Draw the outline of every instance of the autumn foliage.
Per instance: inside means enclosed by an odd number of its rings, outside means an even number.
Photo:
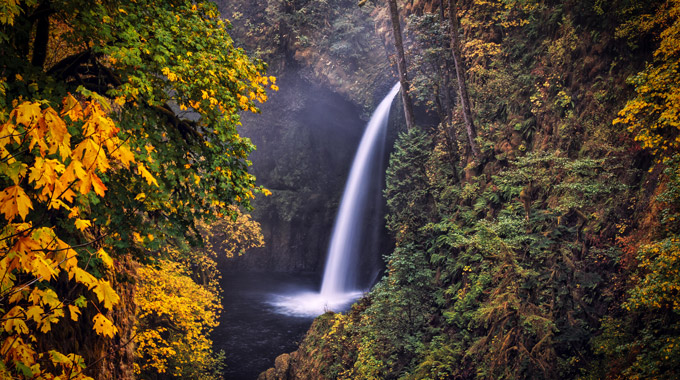
[[[61,113],[35,102],[23,102],[14,109],[0,129],[0,149],[2,153],[2,183],[10,184],[1,192],[0,209],[4,218],[0,244],[1,312],[3,377],[7,378],[13,372],[29,378],[39,374],[51,379],[44,370],[50,363],[60,369],[61,375],[71,378],[84,378],[81,372],[85,365],[81,357],[74,353],[61,353],[55,350],[40,352],[34,345],[37,334],[48,333],[64,317],[77,322],[88,303],[99,311],[92,317],[91,326],[97,334],[113,338],[118,329],[104,314],[120,301],[107,279],[94,277],[87,269],[93,258],[111,270],[114,262],[99,241],[91,240],[86,230],[92,226],[88,211],[92,197],[103,197],[107,190],[100,177],[110,170],[130,170],[134,157],[127,145],[117,137],[118,130],[96,101],[80,102],[70,95],[64,99]],[[76,231],[85,243],[78,244],[57,234],[62,227]],[[78,284],[92,292],[97,300],[73,292]],[[64,282],[70,291],[59,295],[54,289],[55,282]],[[61,228],[56,229],[48,215],[61,215]]]
[[[236,131],[240,123],[239,111],[258,112],[257,105],[267,100],[266,89],[277,90],[275,77],[265,75],[267,66],[236,48],[214,3],[201,1],[24,1],[0,2],[0,234],[0,378],[124,378],[134,376],[156,376],[169,373],[186,377],[218,377],[219,363],[207,335],[214,326],[220,307],[213,258],[205,252],[202,228],[221,218],[231,218],[251,209],[250,201],[259,193],[268,194],[248,171],[248,156],[255,146]],[[175,304],[170,319],[162,307]],[[251,229],[254,235],[242,239],[257,239],[259,228]],[[199,271],[197,261],[212,271]],[[233,235],[225,240],[242,241]]]
[[[189,271],[179,263],[168,261],[163,261],[155,266],[144,266],[138,270],[140,280],[137,284],[138,322],[135,340],[137,347],[137,355],[139,359],[135,366],[136,373],[142,373],[142,369],[147,373],[167,374],[178,377],[201,378],[211,375],[217,359],[212,356],[212,341],[207,337],[213,328],[217,326],[217,318],[221,309],[220,298],[208,288],[202,286],[193,281]]]

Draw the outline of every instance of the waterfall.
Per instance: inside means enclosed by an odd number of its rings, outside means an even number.
[[[308,292],[292,294],[275,295],[270,303],[282,314],[309,317],[315,317],[327,310],[336,310],[347,306],[363,294],[356,281],[358,269],[360,248],[364,232],[369,228],[362,224],[366,210],[369,186],[372,178],[381,177],[380,168],[374,161],[379,158],[377,153],[384,147],[377,143],[383,141],[392,101],[401,88],[398,82],[377,107],[367,125],[354,158],[336,218],[327,255],[327,260],[320,292]]]
[[[368,227],[361,224],[366,208],[366,202],[370,180],[377,174],[370,171],[378,165],[372,165],[379,140],[383,141],[392,101],[401,88],[398,82],[377,107],[368,123],[354,158],[337,215],[327,255],[327,259],[320,294],[325,297],[357,290],[356,277],[359,249],[362,238],[362,233]]]

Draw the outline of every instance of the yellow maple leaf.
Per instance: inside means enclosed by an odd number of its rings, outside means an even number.
[[[24,313],[24,309],[19,306],[14,306],[8,313],[3,316],[4,321],[3,326],[4,330],[8,332],[13,330],[20,334],[25,334],[29,332],[27,325],[21,317]]]
[[[16,123],[25,125],[26,127],[30,127],[36,122],[37,122],[41,115],[41,111],[39,103],[35,102],[29,102],[24,102],[11,112],[10,117],[15,116],[16,118]]]
[[[91,290],[97,295],[99,302],[103,304],[105,308],[111,310],[114,304],[117,304],[120,298],[110,284],[109,281],[99,280],[96,286]]]
[[[23,254],[27,254],[33,251],[37,251],[42,249],[38,241],[28,236],[21,236],[16,242],[12,248],[13,252],[23,255]],[[24,263],[24,267],[28,267],[28,263]]]
[[[87,138],[77,145],[72,154],[75,159],[82,161],[84,167],[88,170],[96,166],[100,171],[105,172],[110,166],[107,158],[102,147],[91,138]]]
[[[15,185],[7,188],[0,193],[0,212],[4,213],[6,221],[11,221],[18,215],[24,220],[30,209],[33,209],[32,202],[21,186]]]
[[[100,258],[105,265],[110,268],[114,267],[113,266],[113,259],[109,256],[107,252],[106,252],[101,248],[96,252],[96,256]]]
[[[159,186],[156,180],[151,174],[144,166],[143,164],[139,163],[138,165],[138,169],[141,176],[146,180],[149,185],[155,185],[156,187],[160,187]]]
[[[72,121],[77,121],[83,119],[83,110],[79,102],[70,94],[63,100],[63,110],[61,114],[63,116],[69,116]]]
[[[97,313],[93,318],[94,325],[93,327],[95,331],[98,335],[103,335],[112,338],[118,331],[117,327],[113,325],[113,323],[101,313]]]
[[[76,228],[81,231],[85,230],[87,228],[91,227],[91,221],[77,218],[79,219],[76,219],[75,224]]]
[[[51,153],[54,153],[53,149],[66,145],[66,146],[70,145],[70,135],[68,132],[65,122],[59,116],[55,110],[50,107],[43,112],[43,119],[41,120],[50,136],[54,146],[50,149]],[[62,152],[62,159],[66,159]]]
[[[79,267],[75,266],[73,270],[69,272],[69,277],[71,278],[75,277],[76,281],[88,287],[89,290],[99,284],[96,278],[88,272]]]
[[[126,145],[122,145],[118,147],[118,148],[115,152],[115,158],[117,158],[123,165],[124,166],[129,169],[130,162],[131,163],[135,161],[135,159],[134,155],[131,151]]]
[[[36,322],[40,322],[42,318],[44,311],[43,307],[42,307],[38,305],[32,305],[34,306],[29,306],[26,312],[26,316],[27,320],[31,320],[32,319]]]
[[[105,190],[106,192],[107,188],[96,174],[92,172],[91,174],[90,172],[91,182],[92,184],[96,194],[102,197],[105,195]]]
[[[78,160],[72,160],[66,169],[66,170],[60,179],[64,186],[64,188],[68,187],[69,185],[77,179],[83,179],[87,176],[87,172],[85,171],[82,163]]]
[[[37,156],[34,166],[31,168],[29,176],[29,182],[35,182],[34,188],[38,189],[42,187],[53,185],[57,180],[58,176],[65,171],[65,166],[57,160],[51,159],[43,159]]]
[[[57,275],[57,271],[55,270],[56,264],[55,266],[52,260],[41,257],[39,258],[34,258],[32,261],[33,268],[32,273],[37,277],[49,281],[55,276]]]
[[[13,123],[7,122],[0,126],[0,134],[3,138],[0,138],[0,146],[4,147],[5,146],[13,142],[18,144],[22,142],[20,138],[21,134],[17,131],[16,127]],[[3,154],[2,158],[5,159],[5,157],[11,157],[12,155],[8,152],[5,154]],[[12,157],[8,159],[14,160]],[[13,162],[7,161],[11,164]]]
[[[92,185],[92,179],[88,172],[84,177],[80,179],[80,181],[78,185],[78,191],[82,194],[87,194],[91,191]]]
[[[69,312],[70,316],[73,321],[78,321],[79,316],[81,312],[79,308],[73,305],[68,305]]]

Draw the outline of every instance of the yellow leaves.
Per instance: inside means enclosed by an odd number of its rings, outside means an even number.
[[[87,194],[93,189],[98,196],[104,196],[107,189],[99,177],[92,171],[85,173],[83,178],[79,181],[78,191],[82,194]]]
[[[135,161],[134,155],[127,145],[121,145],[115,148],[113,147],[109,148],[109,151],[112,157],[113,157],[120,161],[123,166],[128,169],[130,168],[130,163]],[[112,144],[111,139],[106,141]]]
[[[680,143],[676,138],[680,129],[680,77],[678,73],[680,66],[680,59],[677,54],[680,44],[680,23],[672,22],[661,34],[661,45],[655,52],[655,62],[633,77],[629,81],[635,85],[636,97],[628,102],[613,122],[614,125],[621,123],[626,124],[629,132],[635,133],[634,139],[639,142],[642,148],[650,149],[660,162],[669,157],[680,148]],[[649,18],[655,22],[666,19],[669,10],[662,7],[657,14]],[[669,2],[671,12],[680,12],[680,2]]]
[[[646,274],[630,292],[631,297],[623,306],[630,310],[642,308],[658,309],[668,305],[676,312],[680,310],[680,242],[670,238],[641,247],[639,255],[640,262],[639,267],[644,269]]]
[[[33,207],[31,200],[25,192],[20,186],[16,185],[7,188],[0,193],[0,212],[4,214],[6,221],[12,221],[18,215],[23,221]]]
[[[144,238],[137,232],[133,232],[133,238],[135,242],[140,243],[144,243]]]
[[[37,157],[33,166],[31,167],[29,177],[29,183],[33,183],[36,190],[43,188],[42,195],[46,196],[49,195],[54,188],[55,183],[58,181],[59,177],[66,169],[62,163],[54,159],[44,159],[40,157]]]
[[[118,331],[117,327],[113,325],[113,323],[100,312],[93,317],[94,327],[95,332],[100,335],[106,336],[112,338]]]
[[[43,279],[47,281],[51,281],[52,277],[57,275],[57,271],[55,269],[56,265],[49,259],[45,259],[42,255],[36,255],[36,257],[31,261],[32,269],[31,273],[35,275],[39,279]]]
[[[41,320],[44,313],[45,312],[43,307],[39,305],[31,305],[33,306],[29,306],[26,312],[26,319],[30,321],[31,320],[34,322],[39,323]]]
[[[244,214],[235,206],[228,206],[228,214],[235,216],[235,220],[230,216],[219,220],[207,228],[207,233],[206,240],[218,242],[222,250],[219,253],[231,258],[235,255],[239,255],[248,249],[264,245],[264,239],[261,232],[260,224],[252,219],[250,215]]]
[[[81,313],[80,309],[77,307],[73,305],[68,305],[68,309],[69,311],[70,317],[72,320],[77,322]]]
[[[120,299],[119,297],[110,285],[109,281],[99,280],[92,290],[98,298],[99,302],[103,304],[105,308],[111,310],[113,305],[118,303]]]
[[[69,279],[75,279],[79,283],[83,284],[89,289],[91,289],[97,285],[98,281],[93,275],[81,268],[77,266],[70,271],[69,272]]]
[[[168,80],[172,82],[177,81],[177,76],[175,73],[171,72],[169,68],[168,67],[164,67],[162,70],[163,75],[165,75],[168,79]]]
[[[144,149],[145,147],[145,149],[149,155],[153,152],[155,151],[155,147],[153,145],[149,144],[145,144]]]
[[[85,122],[82,127],[83,133],[84,136],[92,138],[100,146],[104,140],[114,137],[118,133],[118,129],[113,121],[107,116],[106,116],[99,103],[92,101],[87,103],[84,113],[85,117]],[[104,106],[110,108],[107,101]],[[106,99],[101,100],[106,102]]]
[[[113,268],[113,261],[111,257],[106,252],[103,248],[101,248],[96,252],[96,256],[101,259],[104,264],[109,268]]]
[[[89,177],[92,185],[96,194],[102,197],[104,196],[107,189],[103,182],[102,181],[96,174],[92,172]]]
[[[87,228],[91,227],[91,221],[77,218],[75,222],[75,225],[78,230],[83,231]]]
[[[4,171],[5,173],[11,180],[15,185],[18,185],[25,175],[27,170],[27,166],[25,163],[14,160],[10,163],[0,162],[0,170]]]
[[[6,314],[4,318],[3,329],[8,332],[14,331],[18,334],[28,334],[29,330],[25,322],[21,317],[24,313],[24,309],[19,306],[15,306]]]
[[[63,109],[61,113],[62,116],[68,116],[72,121],[76,121],[83,120],[83,109],[79,102],[70,94],[63,100]]]
[[[40,104],[36,102],[24,102],[20,105],[10,113],[10,118],[15,117],[17,124],[22,124],[26,127],[30,128],[37,122],[41,114]]]
[[[94,142],[94,140],[87,138],[77,145],[73,152],[73,157],[83,163],[84,167],[88,169],[97,167],[100,171],[105,172],[110,167],[107,159],[101,146]]]
[[[8,121],[0,126],[0,176],[5,183],[15,183],[0,192],[0,227],[0,287],[4,301],[0,314],[0,330],[7,338],[3,344],[4,357],[21,356],[23,365],[35,364],[37,356],[32,347],[37,332],[49,332],[62,320],[68,310],[70,320],[78,322],[87,301],[82,295],[74,304],[68,304],[55,290],[62,291],[64,287],[49,287],[48,283],[58,277],[72,282],[67,289],[78,283],[90,290],[102,309],[112,309],[120,300],[110,282],[96,277],[79,266],[75,249],[56,235],[53,220],[42,215],[30,215],[33,209],[63,209],[64,213],[54,213],[65,219],[73,219],[69,223],[81,232],[94,226],[94,220],[88,217],[92,197],[80,197],[93,192],[103,197],[107,189],[100,176],[105,172],[129,167],[136,160],[128,145],[118,137],[119,129],[96,102],[84,102],[85,107],[70,94],[63,100],[63,111],[59,113],[50,107],[42,108],[38,102],[20,102],[11,112]],[[55,351],[50,353],[55,365],[70,366],[68,372],[75,375],[85,366],[82,358],[75,355],[64,355]],[[118,329],[102,315],[94,318],[96,333],[112,338]],[[113,260],[103,248],[94,253],[107,268],[113,268]],[[18,217],[31,222],[12,223]],[[79,142],[74,148],[71,143],[72,137]]]
[[[238,95],[239,103],[241,109],[247,110],[249,106],[249,101],[248,97],[242,95]]]
[[[137,334],[135,338],[137,349],[137,357],[141,366],[159,373],[169,373],[174,376],[180,376],[182,367],[187,366],[198,368],[205,366],[210,357],[211,346],[212,342],[206,337],[216,324],[217,312],[221,307],[216,295],[204,287],[197,284],[190,278],[185,268],[177,263],[162,260],[157,267],[145,266],[138,269],[139,279],[136,290],[137,314]],[[161,316],[165,323],[159,325],[157,316]],[[166,328],[166,323],[173,325],[172,330]]]
[[[148,185],[153,185],[157,187],[159,187],[158,183],[154,177],[151,174],[145,167],[142,163],[138,163],[138,169],[139,173],[146,181]]]

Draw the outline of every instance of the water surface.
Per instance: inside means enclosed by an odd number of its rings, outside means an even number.
[[[315,317],[305,314],[282,314],[272,303],[276,296],[318,291],[319,281],[317,276],[310,274],[301,274],[257,273],[224,273],[222,282],[224,310],[220,318],[220,324],[212,334],[215,351],[224,350],[227,356],[225,379],[232,380],[254,380],[263,371],[273,366],[275,358],[280,354],[295,351]]]

